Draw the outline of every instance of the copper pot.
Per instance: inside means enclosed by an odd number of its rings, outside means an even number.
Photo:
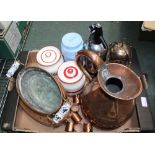
[[[82,110],[84,114],[91,122],[93,124],[98,127],[102,129],[111,129],[116,128],[120,126],[128,120],[134,110],[135,102],[135,98],[136,98],[141,94],[142,90],[142,84],[140,78],[129,68],[121,64],[115,63],[105,63],[97,54],[92,51],[87,50],[83,50],[78,52],[76,59],[77,63],[80,68],[85,74],[89,80],[90,81],[85,87],[83,91],[83,93],[81,97],[81,104]],[[97,76],[96,78],[92,78],[83,66],[80,60],[81,56],[86,56],[91,59],[94,64],[95,65],[98,72]]]

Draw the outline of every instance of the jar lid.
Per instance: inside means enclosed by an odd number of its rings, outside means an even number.
[[[76,48],[82,44],[83,44],[83,42],[82,38],[80,34],[74,32],[70,32],[70,33],[65,34],[62,39],[62,43],[66,48],[70,48],[71,49]]]
[[[70,84],[76,83],[82,79],[83,75],[82,71],[80,70],[75,61],[69,61],[65,62],[59,67],[58,72],[58,76],[59,80],[63,83]]]
[[[61,53],[59,49],[53,46],[49,46],[45,47],[38,51],[37,56],[36,58],[38,63],[43,66],[51,66],[55,64],[59,61],[61,57]]]

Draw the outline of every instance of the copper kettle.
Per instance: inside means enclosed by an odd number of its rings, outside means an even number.
[[[106,61],[116,63],[120,63],[126,65],[126,66],[130,66],[132,58],[132,51],[133,49],[128,43],[124,42],[114,42],[110,44],[109,47],[106,58]]]
[[[121,64],[115,63],[105,63],[97,54],[92,51],[88,50],[83,50],[79,51],[76,57],[77,64],[84,73],[89,80],[84,89],[81,98],[81,105],[82,111],[84,114],[93,125],[102,129],[113,129],[119,127],[127,121],[130,117],[131,116],[135,106],[135,98],[136,98],[141,94],[142,90],[142,83],[139,76],[138,76],[129,68]],[[90,58],[96,67],[96,69],[98,72],[97,77],[93,78],[92,78],[83,66],[80,59],[82,56],[86,56],[86,57]]]

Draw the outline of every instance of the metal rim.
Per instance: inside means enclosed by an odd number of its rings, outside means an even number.
[[[49,74],[49,73],[42,69],[35,67],[28,67],[20,71],[17,77],[16,82],[16,86],[17,92],[22,101],[31,109],[39,114],[44,115],[51,115],[59,110],[63,103],[63,98],[66,98],[66,94],[63,87],[59,81],[53,76]],[[41,71],[45,73],[53,80],[54,80],[58,87],[60,92],[61,97],[61,101],[60,105],[55,111],[55,112],[50,113],[46,112],[42,112],[38,111],[34,108],[28,103],[27,102],[24,98],[20,91],[19,85],[18,83],[20,76],[20,74],[26,71],[26,70],[30,70],[29,69],[33,70],[36,69]]]
[[[99,75],[100,77],[99,72],[97,76],[98,80],[99,83],[101,88],[102,88],[104,92],[108,94],[110,96],[117,99],[124,100],[132,100],[136,98],[141,94],[142,90],[142,84],[140,78],[141,77],[137,77],[139,76],[132,70],[128,67],[124,65],[116,63],[110,63],[106,64],[107,66],[110,65],[118,65],[126,69],[132,73],[137,79],[138,84],[140,88],[138,92],[134,95],[132,96],[134,97],[125,98],[116,96],[116,94],[122,93],[123,91],[122,89],[121,91],[117,93],[113,93],[107,90],[106,85],[105,87],[105,83],[104,86],[102,86],[101,81]],[[126,83],[125,85],[124,79],[121,79],[121,81],[124,87],[125,87]],[[110,75],[113,77],[115,77],[115,75]]]

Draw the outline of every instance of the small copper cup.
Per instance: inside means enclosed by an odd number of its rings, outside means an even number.
[[[80,115],[78,115],[80,114],[76,112],[72,112],[71,117],[71,118],[75,123],[79,123],[82,119]]]
[[[74,112],[78,112],[79,110],[79,106],[78,105],[74,105],[71,107],[71,111]]]
[[[74,131],[77,132],[82,132],[83,130],[83,126],[80,122],[79,124],[75,124],[74,127]]]
[[[73,104],[76,105],[80,104],[80,95],[78,94],[79,95],[74,95],[73,98]]]
[[[83,131],[86,132],[93,132],[93,128],[91,124],[92,123],[84,123],[83,126]]]
[[[73,132],[74,127],[74,123],[72,122],[67,122],[66,124],[65,131],[68,132]]]

